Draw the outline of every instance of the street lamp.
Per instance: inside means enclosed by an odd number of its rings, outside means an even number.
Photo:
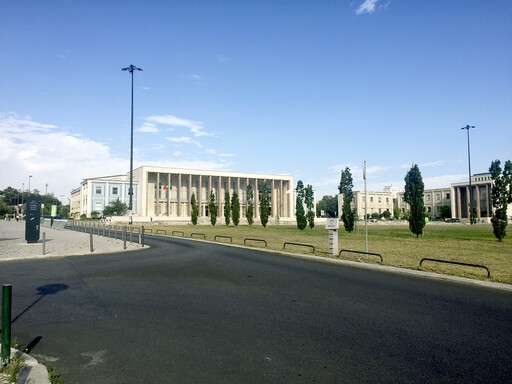
[[[468,218],[469,216],[470,224],[473,224],[473,211],[472,200],[473,202],[472,195],[471,173],[470,151],[470,139],[469,130],[475,128],[475,126],[466,125],[466,126],[461,128],[461,130],[467,130],[468,153],[468,157],[469,179],[469,198],[470,200],[468,205],[469,209]]]
[[[129,196],[129,210],[131,215],[132,207],[133,183],[133,71],[142,71],[142,68],[138,68],[132,64],[128,67],[122,68],[123,71],[129,71],[131,75],[131,128],[130,151],[130,175]]]
[[[32,176],[33,175],[29,175],[28,191],[29,196],[31,193],[31,189],[30,184]]]

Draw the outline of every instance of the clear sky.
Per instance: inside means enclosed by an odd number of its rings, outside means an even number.
[[[318,197],[336,194],[342,168],[351,168],[356,191],[363,189],[362,164],[367,161],[367,190],[380,192],[386,184],[403,187],[405,175],[413,164],[418,164],[427,188],[442,187],[468,179],[467,131],[460,129],[468,124],[477,127],[470,131],[472,173],[487,172],[491,161],[512,159],[512,0],[160,0],[0,0],[0,187],[28,188],[29,174],[32,188],[66,198],[84,178],[128,173],[129,169],[130,137],[130,74],[120,70],[132,64],[144,69],[134,74],[134,166],[153,165],[210,170],[286,174],[313,186]]]

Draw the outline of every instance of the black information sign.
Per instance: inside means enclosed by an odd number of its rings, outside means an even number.
[[[39,241],[40,231],[41,201],[40,198],[36,197],[28,196],[26,201],[25,234],[25,238],[28,243],[36,243]]]

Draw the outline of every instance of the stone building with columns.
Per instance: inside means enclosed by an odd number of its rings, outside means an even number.
[[[209,217],[208,207],[212,190],[217,204],[219,218],[224,217],[225,193],[229,192],[230,197],[237,191],[241,207],[241,218],[245,218],[245,211],[247,202],[246,191],[247,185],[252,187],[255,220],[259,219],[260,198],[263,186],[266,182],[268,188],[270,204],[270,219],[288,221],[294,220],[294,194],[293,177],[286,175],[281,175],[219,171],[207,171],[164,167],[142,166],[133,170],[133,183],[132,214],[135,220],[172,221],[190,221],[191,213],[191,198],[194,193],[199,209],[199,219]],[[86,179],[71,193],[71,209],[73,213],[90,217],[93,212],[102,212],[105,207],[117,199],[128,205],[129,195],[129,174]]]
[[[469,181],[461,183],[455,183],[451,184],[451,195],[452,193],[451,205],[452,217],[462,219],[469,222],[470,206],[474,210],[477,221],[485,222],[489,222],[492,215],[492,206],[491,193],[492,181],[490,173],[475,174],[471,176],[471,185]]]

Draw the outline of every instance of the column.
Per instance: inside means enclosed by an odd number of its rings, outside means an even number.
[[[199,175],[198,186],[198,190],[196,198],[199,210],[199,217],[204,217],[204,212],[202,208],[202,198],[201,200],[202,194],[202,175]]]
[[[156,216],[160,216],[161,213],[159,200],[160,196],[160,174],[158,171],[156,174],[156,183],[155,187],[156,191],[155,206],[155,212]]]
[[[476,197],[475,195],[476,201],[476,217],[478,220],[481,216],[480,198],[480,190],[479,185],[477,185],[475,186],[476,192]]]
[[[461,192],[460,187],[455,187],[456,191],[456,212],[457,218],[459,218],[460,219],[462,215],[461,204]]]
[[[181,215],[181,197],[182,179],[182,173],[178,174],[178,179],[177,198],[177,216],[180,217]]]

